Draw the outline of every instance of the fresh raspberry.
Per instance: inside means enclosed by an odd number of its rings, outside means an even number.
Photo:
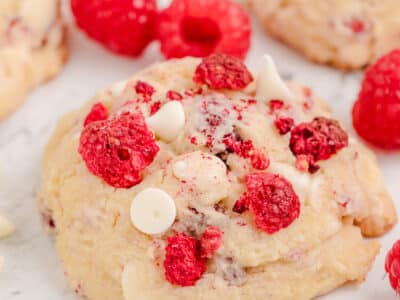
[[[297,157],[301,155],[305,155],[311,168],[310,172],[319,166],[314,165],[317,161],[330,159],[329,158],[340,150],[348,145],[348,134],[342,129],[337,121],[321,117],[319,117],[308,123],[302,123],[291,130],[290,147],[293,154]]]
[[[159,149],[152,133],[148,128],[141,113],[135,113],[125,112],[115,118],[91,123],[84,127],[80,139],[79,152],[84,160],[89,171],[95,175],[100,177],[110,185],[117,188],[128,188],[140,182],[142,170],[151,164]]]
[[[201,244],[199,240],[188,236],[183,233],[178,234],[168,238],[164,262],[165,276],[168,281],[173,284],[183,286],[193,286],[202,276],[206,270],[206,259],[201,256]]]
[[[91,109],[91,110],[86,117],[84,122],[84,126],[85,126],[92,122],[104,120],[108,118],[108,113],[107,109],[101,102],[94,104]]]
[[[71,6],[77,25],[91,37],[113,51],[120,54],[132,56],[139,56],[147,46],[155,38],[155,31],[157,11],[156,0],[80,0],[71,0]]]
[[[239,199],[239,203],[235,204],[234,211],[239,212],[243,212],[248,209],[254,214],[256,226],[261,229],[270,234],[277,232],[282,229],[288,227],[293,221],[299,217],[300,211],[300,201],[293,188],[292,184],[280,175],[264,173],[254,173],[246,176],[246,180],[247,192]]]
[[[201,256],[207,258],[211,258],[214,254],[220,247],[222,243],[222,233],[218,227],[212,226],[208,226],[204,232],[202,236],[200,241],[201,243]]]
[[[213,89],[222,89],[239,90],[244,88],[253,81],[253,77],[243,62],[237,58],[223,54],[213,54],[203,59],[196,69],[193,79],[197,84],[204,84]]]
[[[249,17],[243,8],[238,4],[230,0],[204,0],[200,1],[192,0],[173,0],[170,6],[159,14],[158,34],[161,44],[161,50],[166,58],[179,58],[187,56],[203,57],[215,53],[226,53],[243,59],[245,56],[250,46],[251,28]]]
[[[277,118],[274,122],[274,124],[277,129],[279,133],[279,134],[283,135],[287,134],[291,130],[294,125],[294,121],[292,118],[288,117],[279,117],[281,118]]]
[[[386,272],[389,274],[389,278],[391,285],[398,295],[400,295],[400,240],[394,244],[394,245],[387,255],[386,259],[385,268]]]
[[[397,49],[382,57],[373,65],[367,69],[357,101],[353,108],[353,125],[359,135],[372,144],[383,149],[400,149],[400,70],[400,49]]]

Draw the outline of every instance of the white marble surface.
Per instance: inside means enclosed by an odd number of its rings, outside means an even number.
[[[0,276],[0,300],[70,300],[77,299],[67,288],[63,279],[63,273],[55,253],[52,240],[42,228],[35,205],[35,193],[40,177],[40,165],[43,148],[58,118],[63,114],[81,105],[99,89],[105,87],[118,80],[122,79],[149,64],[162,59],[158,52],[158,45],[154,44],[140,60],[132,60],[119,57],[107,52],[71,28],[70,40],[71,48],[71,57],[62,74],[56,79],[35,91],[21,108],[10,118],[0,124],[0,210],[10,217],[17,226],[17,232],[8,240],[0,241],[0,254],[6,257],[5,267]],[[361,74],[345,74],[329,68],[313,65],[292,51],[279,44],[264,37],[258,25],[254,24],[253,46],[247,61],[254,70],[260,67],[261,54],[268,52],[273,56],[282,75],[304,82],[330,102],[336,115],[350,128],[350,109],[358,90]],[[396,298],[384,276],[384,255],[396,239],[400,238],[400,230],[398,226],[382,239],[382,251],[365,283],[357,287],[346,287],[323,298],[333,300],[376,300]],[[397,207],[400,208],[400,154],[377,153],[390,191],[396,202]]]

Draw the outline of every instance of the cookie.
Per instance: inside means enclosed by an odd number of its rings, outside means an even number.
[[[11,113],[24,99],[30,90],[47,80],[57,75],[67,58],[67,51],[64,25],[61,18],[59,6],[59,2],[54,0],[2,0],[0,4],[0,119],[5,117]]]
[[[350,70],[359,69],[369,64],[385,53],[400,46],[400,41],[398,37],[400,32],[400,7],[397,0],[370,1],[358,0],[328,0],[324,1],[312,0],[291,0],[287,1],[279,0],[264,1],[260,0],[249,0],[251,7],[262,23],[263,27],[273,36],[299,51],[311,60],[323,64],[328,64],[341,69]]]
[[[68,283],[75,292],[92,300],[119,299],[311,299],[328,292],[347,282],[359,282],[364,279],[380,248],[378,241],[363,238],[384,234],[396,223],[397,217],[391,199],[386,190],[373,153],[344,131],[339,122],[333,120],[328,106],[308,88],[300,84],[281,80],[270,57],[266,57],[264,70],[257,78],[237,59],[220,55],[203,59],[187,58],[157,64],[122,82],[100,92],[86,105],[61,119],[45,150],[41,186],[38,193],[38,204],[48,228],[52,229]]]

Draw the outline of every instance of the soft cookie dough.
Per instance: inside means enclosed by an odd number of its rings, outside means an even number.
[[[386,190],[373,153],[353,138],[349,138],[349,145],[327,160],[318,162],[320,169],[312,174],[296,166],[296,159],[288,147],[290,134],[280,135],[274,125],[275,116],[270,112],[271,98],[262,85],[268,85],[270,80],[279,80],[269,59],[267,71],[242,90],[216,90],[195,84],[192,78],[200,59],[186,58],[155,65],[139,73],[127,81],[100,92],[84,107],[63,117],[60,121],[45,151],[41,186],[38,196],[38,204],[45,221],[53,230],[59,255],[70,287],[79,294],[93,300],[224,299],[275,300],[310,299],[326,293],[347,282],[362,282],[380,248],[378,241],[366,239],[362,236],[379,236],[391,228],[397,219],[391,199]],[[178,113],[169,115],[171,125],[162,139],[164,131],[154,125],[159,151],[153,162],[143,172],[143,182],[128,188],[115,188],[90,172],[78,151],[83,124],[94,103],[102,102],[111,115],[117,116],[123,112],[141,110],[147,121],[154,105],[162,107],[155,115],[167,111],[162,109],[172,99],[182,104],[185,116],[180,132],[176,130],[182,120]],[[301,209],[299,217],[286,228],[271,234],[257,228],[251,211],[239,214],[232,211],[233,206],[245,191],[244,176],[252,171],[279,174],[291,183],[300,201]],[[221,245],[207,261],[207,270],[193,286],[183,287],[166,281],[163,267],[167,238],[181,232],[198,239],[207,226],[215,226],[223,232]],[[176,207],[176,219],[172,226],[155,235],[145,234],[132,225],[130,212],[132,203],[139,192],[160,189],[172,197]],[[294,119],[295,123],[308,122],[318,116],[331,117],[330,109],[311,90],[292,81],[281,85],[285,106],[281,113]],[[222,138],[231,133],[243,140],[251,140],[257,152],[269,156],[270,166],[265,170],[266,165],[226,150]],[[154,87],[155,92],[144,101],[136,92],[138,80]],[[160,197],[160,203],[167,203],[168,197]],[[155,217],[163,216],[157,211]]]
[[[56,75],[60,70],[66,59],[67,55],[65,29],[61,17],[58,0],[0,0],[0,119],[3,118],[13,111],[23,100],[31,89]]]
[[[301,52],[310,59],[319,63],[329,64],[339,68],[349,70],[362,68],[392,49],[400,47],[400,6],[398,0],[275,0],[248,0],[255,13],[261,21],[265,29],[273,36]]]

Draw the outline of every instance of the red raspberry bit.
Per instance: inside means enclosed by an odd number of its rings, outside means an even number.
[[[71,6],[77,25],[92,38],[111,50],[120,54],[132,56],[139,56],[147,46],[155,37],[157,10],[157,0],[136,1],[128,0],[109,0],[105,1],[93,0],[71,0]]]
[[[98,121],[104,120],[108,118],[108,113],[107,109],[101,102],[94,104],[91,109],[91,110],[86,117],[84,122],[84,126],[88,125],[88,124],[93,122]]]
[[[357,101],[353,108],[353,125],[359,135],[367,141],[372,144],[383,149],[392,150],[400,149],[400,71],[400,49],[396,49],[381,58],[373,65],[367,69]]]
[[[218,227],[212,226],[208,226],[204,232],[202,236],[200,241],[201,245],[201,256],[205,258],[211,258],[214,254],[220,247],[222,243],[222,233]]]
[[[283,117],[281,118],[277,118],[274,122],[274,124],[278,131],[280,135],[284,135],[288,133],[292,128],[294,125],[294,121],[292,118],[288,117]]]
[[[158,102],[154,102],[151,106],[150,109],[150,115],[154,115],[159,110],[161,106],[161,102],[160,101],[156,101]]]
[[[270,113],[273,113],[277,111],[278,110],[279,110],[283,109],[285,104],[284,103],[282,100],[270,100],[269,105]]]
[[[142,81],[138,81],[135,86],[135,90],[137,94],[142,95],[145,99],[146,100],[150,100],[155,91],[154,87],[147,83]]]
[[[174,100],[179,101],[183,99],[183,96],[179,93],[175,91],[171,91],[171,90],[167,92],[167,98],[170,100]]]
[[[203,59],[199,66],[196,68],[193,80],[199,84],[204,84],[213,89],[222,89],[239,90],[244,88],[253,81],[253,77],[245,65],[240,59],[223,54],[213,54]]]
[[[197,145],[197,137],[196,136],[192,136],[191,138],[190,136],[190,140],[191,144],[196,145]]]
[[[236,201],[232,209],[232,211],[237,213],[241,214],[248,210],[248,200],[247,195],[246,193],[242,195],[240,199]]]
[[[348,146],[348,135],[340,126],[338,122],[334,120],[321,117],[317,117],[311,123],[302,123],[291,130],[290,147],[293,154],[297,157],[301,155],[306,156],[308,162],[311,167],[310,172],[316,172],[319,167],[315,165],[315,162],[322,160],[326,160],[343,148]]]
[[[397,241],[387,255],[386,259],[385,268],[385,269],[389,276],[389,280],[391,285],[395,291],[397,295],[400,295],[400,241]]]
[[[201,245],[200,241],[188,236],[183,233],[180,233],[176,235],[168,238],[164,262],[165,276],[168,281],[172,284],[183,286],[194,286],[196,283],[202,276],[206,270],[206,259],[201,256]]]
[[[357,33],[361,33],[365,31],[366,27],[366,25],[361,19],[357,18],[352,18],[352,19],[346,22],[346,26],[348,26],[353,32],[357,34]]]
[[[253,149],[251,154],[250,155],[250,161],[253,168],[257,170],[265,170],[269,167],[270,163],[270,161],[263,152],[257,149]]]
[[[244,8],[233,1],[229,0],[210,0],[204,1],[182,0],[173,0],[170,6],[159,14],[158,31],[158,36],[160,40],[162,53],[168,58],[179,58],[187,56],[203,57],[215,53],[224,53],[238,57],[243,59],[245,56],[250,46],[251,28],[250,20]]]
[[[275,233],[287,227],[292,224],[294,220],[298,218],[300,213],[300,201],[293,188],[292,184],[280,175],[264,173],[254,173],[246,176],[246,181],[247,191],[239,200],[239,204],[235,205],[236,210],[247,207],[254,214],[256,226],[269,234]]]
[[[80,137],[79,152],[84,160],[89,171],[95,175],[100,177],[111,186],[118,188],[128,188],[133,186],[141,181],[141,173],[147,166],[151,164],[159,149],[152,133],[148,128],[141,113],[135,113],[125,112],[115,118],[101,121],[93,122],[84,127]]]
[[[227,136],[223,141],[226,146],[228,152],[234,153],[243,158],[247,159],[249,158],[253,168],[259,170],[266,170],[269,166],[270,162],[267,156],[260,150],[255,148],[251,140],[236,140],[231,136]]]

